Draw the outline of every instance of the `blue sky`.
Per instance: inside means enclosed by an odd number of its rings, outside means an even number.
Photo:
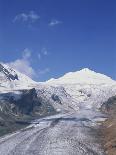
[[[116,0],[9,0],[0,0],[0,61],[7,63],[22,72],[31,77],[37,81],[43,81],[53,77],[57,78],[67,72],[79,70],[82,68],[88,68],[108,75],[115,79],[116,79],[116,23]]]

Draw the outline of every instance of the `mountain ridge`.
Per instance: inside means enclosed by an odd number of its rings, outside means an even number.
[[[92,135],[89,140],[88,136],[91,132],[87,129],[93,129],[97,135],[95,127],[98,127],[100,121],[104,121],[104,117],[100,110],[101,105],[105,102],[111,97],[116,95],[116,81],[113,80],[105,75],[92,71],[86,68],[76,72],[67,73],[62,77],[58,79],[44,82],[36,82],[32,80],[26,76],[12,69],[5,65],[2,66],[0,72],[0,132],[1,135],[8,133],[27,126],[35,118],[35,125],[34,122],[30,125],[31,129],[24,129],[24,132],[28,133],[29,130],[29,135],[37,129],[37,133],[41,136],[41,124],[43,128],[42,132],[45,136],[48,132],[46,142],[48,139],[53,140],[57,134],[59,139],[60,135],[61,138],[57,144],[57,138],[55,143],[58,145],[54,148],[57,148],[61,142],[62,136],[63,135],[58,132],[65,133],[63,143],[64,145],[64,140],[67,142],[65,134],[70,135],[69,139],[71,140],[69,144],[75,144],[75,138],[76,136],[77,148],[78,148],[79,144],[83,144],[85,152],[88,152],[88,148],[96,154],[96,150],[99,150],[98,146],[91,149],[90,142],[91,141],[91,145],[95,146],[94,144],[95,138],[92,142],[90,139],[96,137]],[[45,146],[44,140],[39,137],[35,133],[35,139],[42,139],[39,141],[43,141],[43,146]],[[38,140],[36,144],[34,140],[32,147],[36,145],[39,149]],[[23,143],[19,143],[19,149],[22,144],[21,151],[23,147],[25,147],[24,143]],[[24,136],[20,136],[19,133],[19,137],[16,142],[19,142],[20,138]],[[74,133],[74,140],[72,140],[72,133]],[[40,121],[43,116],[44,123]],[[51,149],[51,145],[54,146],[53,143],[50,143],[50,151]],[[45,116],[48,116],[48,120],[46,120]],[[6,144],[4,150],[7,151]],[[53,137],[48,138],[51,134]],[[16,141],[14,139],[14,147]],[[8,150],[9,148],[9,140],[8,143]],[[10,144],[12,144],[12,137]],[[17,146],[13,148],[16,150]],[[67,130],[64,132],[64,128]],[[27,145],[27,139],[25,143]],[[88,141],[88,144],[84,143]],[[32,137],[30,135],[30,140]],[[101,149],[100,151],[100,155],[101,155]],[[21,133],[23,133],[22,129]],[[29,146],[30,149],[30,143]],[[82,151],[82,149],[79,150]]]
[[[59,84],[65,84],[65,83],[67,84],[72,83],[70,84],[79,83],[86,83],[95,84],[104,83],[106,80],[106,83],[115,83],[116,81],[115,81],[109,77],[103,74],[99,73],[96,72],[87,68],[85,68],[78,71],[72,72],[70,72],[65,74],[61,77],[57,79],[55,79],[53,78],[45,82],[49,84],[53,83],[56,84],[54,83]]]
[[[6,65],[4,65],[5,70],[11,71],[11,76],[12,72],[16,75],[18,79],[12,80],[7,79],[7,81],[1,81],[1,79],[4,79],[5,73],[2,77],[3,72],[1,69],[0,74],[0,92],[2,93],[5,91],[13,91],[26,89],[30,89],[35,88],[38,92],[40,97],[41,95],[43,99],[50,100],[52,105],[56,110],[65,109],[69,110],[71,108],[76,110],[80,109],[78,108],[84,106],[87,108],[91,108],[93,107],[97,108],[100,107],[103,102],[114,95],[115,95],[116,85],[116,81],[112,80],[111,78],[107,76],[90,70],[91,69],[86,68],[79,71],[66,73],[66,74],[58,79],[49,80],[45,82],[36,82],[32,80],[23,74],[20,73],[10,68]],[[53,99],[55,95],[55,101],[53,100]],[[59,103],[56,101],[60,100]],[[69,105],[68,101],[69,102],[71,103]],[[58,104],[61,103],[62,101],[62,104]],[[54,102],[56,103],[55,105]]]
[[[110,77],[104,74],[98,73],[94,71],[89,69],[90,68],[84,68],[78,71],[65,73],[64,75],[58,78],[52,78],[44,82],[37,82],[33,80],[29,77],[25,75],[24,74],[19,72],[15,69],[14,69],[3,63],[0,63],[0,82],[6,75],[7,79],[7,80],[14,81],[14,83],[19,83],[19,81],[24,82],[25,82],[25,86],[29,84],[29,83],[38,84],[42,84],[44,83],[49,84],[54,83],[55,85],[55,82],[61,84],[65,83],[67,84],[72,83],[70,84],[77,83],[87,83],[94,84],[96,83],[97,84],[106,82],[104,83],[115,83],[116,81],[114,80]],[[4,73],[4,77],[2,77],[3,75]]]

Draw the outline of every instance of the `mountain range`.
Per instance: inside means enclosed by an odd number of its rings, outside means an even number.
[[[71,109],[68,107],[70,107],[75,110],[82,106],[88,108],[100,107],[103,102],[104,102],[111,97],[115,95],[116,89],[116,81],[113,80],[109,77],[105,75],[98,73],[95,72],[87,68],[83,69],[79,71],[66,73],[65,75],[57,79],[53,79],[53,78],[47,81],[43,82],[36,82],[31,79],[25,75],[11,68],[5,64],[0,64],[0,92],[1,94],[11,92],[15,94],[14,99],[16,96],[20,96],[19,90],[20,91],[27,90],[35,88],[37,95],[41,96],[45,99],[45,95],[47,100],[53,100],[49,102],[52,104],[56,110],[64,109],[66,110]],[[53,102],[58,102],[54,106],[54,103],[53,104],[51,103]],[[86,104],[87,101],[90,104]],[[68,105],[69,100],[70,104]],[[58,103],[62,103],[62,105]]]
[[[31,79],[25,75],[19,72],[5,64],[1,63],[0,66],[0,135],[2,135],[16,130],[26,126],[33,120],[43,117],[56,114],[72,113],[76,113],[84,111],[85,115],[89,111],[93,111],[97,112],[102,108],[103,112],[107,113],[107,109],[111,106],[111,108],[116,106],[108,103],[108,99],[116,95],[116,81],[107,76],[93,71],[87,68],[85,68],[79,71],[66,73],[65,75],[57,79],[53,78],[47,81],[43,82],[36,82]],[[89,117],[89,114],[86,115]]]

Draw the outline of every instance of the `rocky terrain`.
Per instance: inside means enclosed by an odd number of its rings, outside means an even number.
[[[46,103],[46,102],[42,100],[42,98],[37,95],[35,88],[28,90],[21,90],[13,92],[6,93],[0,94],[0,135],[2,135],[6,133],[11,132],[26,126],[29,125],[31,120],[38,118],[47,116],[51,114],[55,114],[56,112],[55,110],[49,102]]]
[[[101,108],[103,112],[107,114],[108,115],[108,119],[104,122],[102,128],[102,132],[104,136],[103,141],[104,147],[108,155],[116,155],[116,96],[112,97],[111,97],[108,101],[103,104]]]

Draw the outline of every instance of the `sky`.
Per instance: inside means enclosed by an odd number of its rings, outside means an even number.
[[[84,68],[88,68],[101,73],[106,74],[116,80],[116,0],[0,0],[0,62],[6,63],[10,66],[27,75],[33,79],[37,81],[44,81],[49,79],[53,77],[57,78],[68,72],[76,71]]]

